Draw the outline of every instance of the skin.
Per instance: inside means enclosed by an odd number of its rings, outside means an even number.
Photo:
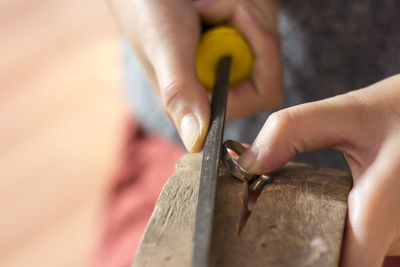
[[[330,147],[343,152],[350,167],[353,177],[353,187],[349,195],[348,206],[348,214],[342,260],[342,266],[348,267],[352,266],[375,267],[381,266],[386,255],[391,256],[400,255],[400,196],[399,192],[400,184],[400,149],[400,74],[362,89],[320,101],[299,105],[273,113],[268,119],[257,137],[249,149],[239,158],[239,164],[252,173],[266,173],[271,172],[279,168],[289,161],[295,154]]]
[[[232,24],[240,30],[248,41],[255,55],[255,62],[251,78],[230,90],[227,107],[227,118],[239,118],[255,114],[279,106],[284,100],[282,81],[282,65],[277,27],[276,5],[274,1],[253,0],[249,1],[233,0],[221,0],[217,1],[203,0],[194,1],[182,0],[169,1],[159,0],[111,0],[111,4],[123,28],[131,40],[133,47],[166,111],[176,126],[188,151],[197,152],[202,149],[204,141],[208,128],[210,113],[209,96],[197,78],[195,68],[195,58],[198,42],[201,32],[201,21],[210,24],[225,22]],[[237,109],[238,105],[244,108]]]
[[[270,116],[255,141],[239,160],[239,164],[252,173],[256,174],[272,172],[282,166],[298,153],[329,147],[342,151],[346,157],[354,179],[354,186],[349,196],[347,224],[341,266],[351,266],[376,267],[381,266],[385,255],[400,255],[400,196],[399,192],[400,148],[400,76],[394,76],[366,88],[325,100],[305,104],[278,111]],[[195,54],[200,32],[200,21],[211,24],[229,22],[239,29],[248,40],[256,56],[252,78],[229,91],[228,118],[237,118],[251,115],[279,106],[283,100],[282,77],[282,66],[277,28],[277,10],[275,1],[241,0],[200,0],[196,1],[180,0],[171,1],[155,0],[110,0],[114,10],[130,40],[168,114],[176,126],[187,149],[194,153],[202,148],[209,121],[210,114],[208,96],[196,77],[195,68]]]

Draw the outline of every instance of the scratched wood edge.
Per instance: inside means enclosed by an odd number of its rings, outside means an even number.
[[[216,210],[212,248],[212,266],[338,266],[340,251],[347,206],[346,202],[348,193],[351,187],[351,178],[347,172],[333,169],[316,169],[310,165],[290,163],[274,174],[275,178],[274,182],[263,190],[250,216],[246,222],[247,202],[247,189],[244,183],[236,181],[225,171],[221,170],[217,191]],[[190,266],[193,246],[193,237],[201,154],[186,154],[177,162],[176,174],[169,179],[163,189],[142,239],[133,266]],[[298,216],[293,220],[282,220],[295,210],[296,205],[307,213],[320,212],[314,216]],[[296,225],[306,226],[297,230]],[[320,224],[321,219],[325,222]]]
[[[199,174],[202,155],[199,153],[194,154],[188,153],[181,157],[176,166],[176,173],[169,178],[162,191],[141,240],[133,265],[133,267],[142,267],[147,266],[151,267],[160,266],[190,266],[192,256],[194,227],[195,223],[195,214],[198,194]]]
[[[212,245],[213,257],[213,266],[227,266],[231,267],[248,266],[272,266],[276,267],[285,266],[322,266],[327,267],[339,265],[343,234],[346,216],[348,193],[351,187],[351,177],[348,172],[332,169],[316,169],[310,165],[290,163],[274,174],[275,180],[262,191],[250,215],[240,231],[235,230],[225,234],[226,238],[216,235]],[[215,231],[219,232],[227,228],[226,224],[232,216],[227,210],[237,208],[237,204],[229,205],[229,201],[232,197],[222,193],[218,198],[225,198],[224,207],[219,213],[214,224]],[[229,182],[232,178],[221,176],[220,184]],[[223,202],[217,202],[217,210],[219,205]],[[225,191],[221,189],[218,193]]]

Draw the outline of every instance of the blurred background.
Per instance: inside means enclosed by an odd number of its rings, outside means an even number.
[[[116,23],[105,0],[1,0],[0,5],[0,225],[0,266],[129,266],[133,259],[137,244],[165,179],[173,172],[175,162],[182,152],[179,147],[157,137],[143,135],[126,109],[121,82],[123,76],[120,51],[121,43]]]

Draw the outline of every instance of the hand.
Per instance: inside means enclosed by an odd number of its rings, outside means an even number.
[[[240,157],[239,162],[243,167],[253,173],[264,173],[271,172],[282,166],[296,154],[327,147],[331,147],[343,152],[352,172],[354,185],[349,195],[348,204],[348,215],[342,259],[342,266],[353,266],[374,267],[381,266],[386,255],[400,255],[400,249],[400,74],[366,88],[328,99],[296,106],[276,112],[269,117],[261,131],[250,148]]]
[[[210,113],[209,99],[205,90],[197,78],[195,67],[195,58],[200,32],[201,21],[210,24],[229,22],[240,30],[249,42],[255,55],[255,62],[251,79],[240,84],[230,90],[227,111],[228,118],[236,118],[252,115],[270,108],[276,107],[283,102],[282,73],[282,66],[277,28],[277,9],[274,0],[177,0],[173,1],[155,0],[111,0],[122,25],[129,36],[134,48],[146,71],[166,111],[175,124],[186,147],[189,151],[194,152],[201,150],[208,129]]]

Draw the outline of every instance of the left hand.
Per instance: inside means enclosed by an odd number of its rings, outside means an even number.
[[[188,151],[197,152],[201,150],[208,130],[210,115],[210,105],[207,93],[197,77],[195,63],[197,47],[200,36],[200,21],[211,25],[223,22],[233,25],[242,32],[251,47],[255,57],[254,64],[250,78],[234,87],[229,92],[227,107],[227,118],[234,118],[246,117],[281,105],[284,99],[280,45],[277,23],[277,5],[275,0],[176,0],[172,1],[158,0],[109,0],[122,26],[130,39],[134,49],[144,68],[165,110],[175,125]]]
[[[249,79],[235,86],[229,90],[229,94],[227,106],[227,119],[241,118],[257,114],[280,106],[284,101],[283,78],[283,71],[281,53],[280,36],[278,30],[278,5],[276,0],[194,0],[196,9],[203,22],[212,25],[219,24],[222,22],[227,22],[237,28],[244,36],[249,43],[255,56],[255,60],[251,76]]]
[[[353,177],[353,187],[349,195],[348,204],[348,213],[342,259],[342,266],[349,267],[359,266],[368,267],[377,267],[382,265],[385,256],[400,255],[400,75],[396,75],[366,88],[324,100],[300,105],[279,111],[270,116],[251,147],[239,158],[239,164],[252,173],[269,173],[281,167],[296,154],[328,147],[334,148],[343,152],[350,167]]]

